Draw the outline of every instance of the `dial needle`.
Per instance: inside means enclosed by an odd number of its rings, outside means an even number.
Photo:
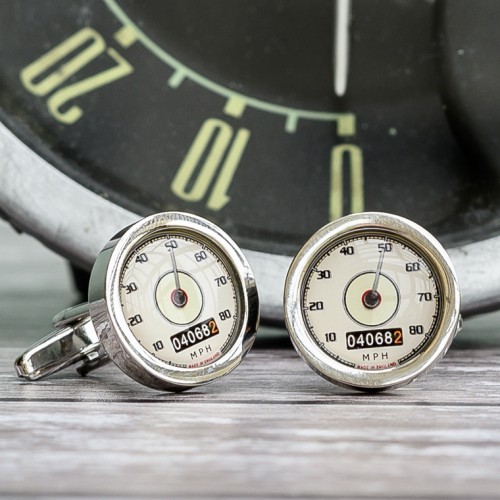
[[[385,254],[385,247],[380,251],[380,255],[378,263],[374,281],[372,288],[372,293],[377,293],[377,290],[379,282],[380,275],[384,258]]]
[[[377,291],[382,267],[385,254],[385,246],[380,250],[380,254],[373,284],[370,290],[365,292],[362,297],[362,301],[365,306],[370,309],[376,308],[381,302],[382,298],[379,292]]]
[[[173,268],[174,276],[176,288],[178,290],[180,290],[180,284],[177,266],[176,263],[175,255],[172,247],[170,250],[171,255],[171,259]]]
[[[338,97],[342,97],[346,93],[349,61],[349,29],[351,9],[351,0],[336,0],[335,11],[335,26],[334,49],[334,89],[335,93]]]
[[[186,293],[182,290],[180,286],[179,273],[177,267],[175,256],[173,248],[170,248],[171,259],[172,263],[173,270],[175,283],[175,289],[171,295],[171,299],[174,305],[178,307],[183,307],[187,302],[187,297]]]

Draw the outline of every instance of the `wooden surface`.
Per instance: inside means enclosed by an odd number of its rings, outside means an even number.
[[[442,497],[475,498],[500,496],[500,315],[494,314],[468,321],[455,346],[435,370],[409,387],[386,393],[367,395],[338,388],[317,377],[290,348],[282,329],[262,329],[258,346],[234,373],[219,382],[178,395],[152,391],[133,382],[111,364],[82,379],[71,369],[37,384],[17,380],[11,364],[20,351],[49,331],[52,314],[77,301],[65,263],[28,237],[18,236],[2,223],[0,231],[0,493],[4,496],[102,496],[221,497]]]

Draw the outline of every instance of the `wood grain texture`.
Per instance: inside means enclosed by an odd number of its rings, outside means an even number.
[[[413,497],[417,498],[440,497],[473,498],[500,496],[500,352],[498,314],[469,321],[458,344],[432,372],[408,387],[380,394],[364,394],[335,387],[314,374],[287,345],[285,331],[264,329],[260,344],[234,373],[216,383],[179,394],[162,393],[137,385],[111,364],[82,379],[72,368],[37,384],[17,380],[12,363],[23,348],[49,331],[52,314],[76,300],[65,263],[27,237],[18,236],[0,224],[0,247],[4,258],[0,263],[0,494],[5,496],[166,497],[204,498],[233,497]],[[271,345],[285,346],[279,349],[261,348]]]
[[[234,496],[296,496],[305,497],[338,496],[490,496],[499,494],[500,426],[500,351],[454,351],[429,375],[406,388],[380,394],[369,395],[340,389],[322,380],[303,364],[292,350],[255,350],[234,374],[214,384],[180,394],[163,394],[137,385],[111,365],[82,380],[72,370],[42,382],[29,383],[16,380],[11,365],[15,351],[2,348],[0,362],[2,383],[0,397],[1,493],[6,494],[36,494],[115,495]]]

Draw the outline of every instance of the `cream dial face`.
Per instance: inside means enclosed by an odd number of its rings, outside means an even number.
[[[127,257],[120,279],[120,297],[123,314],[133,338],[152,356],[170,365],[183,368],[195,368],[207,365],[220,358],[231,346],[234,335],[238,330],[238,314],[239,304],[230,267],[223,260],[216,249],[206,242],[180,232],[176,234],[169,231],[168,235],[157,236],[142,243]]]
[[[303,281],[302,304],[302,314],[309,333],[322,350],[337,361],[351,367],[366,370],[384,370],[404,364],[419,354],[433,338],[441,309],[440,291],[436,276],[426,259],[408,244],[388,236],[374,234],[348,238],[338,243],[315,258],[312,265],[306,271]]]

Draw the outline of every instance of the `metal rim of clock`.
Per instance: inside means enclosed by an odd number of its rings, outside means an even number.
[[[89,269],[103,246],[111,236],[124,227],[138,220],[139,216],[115,204],[80,185],[53,166],[26,145],[4,125],[0,122],[0,172],[2,183],[0,194],[0,209],[13,226],[34,236],[50,248],[83,267]],[[472,314],[500,308],[500,235],[479,241],[471,242],[447,249],[458,273],[462,294],[462,314]],[[262,319],[270,321],[283,322],[282,300],[285,277],[291,262],[292,257],[242,249],[253,270],[259,288]]]
[[[359,214],[353,214],[325,225],[311,237],[298,252],[291,265],[286,280],[284,298],[286,323],[293,343],[301,356],[310,367],[324,378],[344,387],[356,387],[362,389],[384,389],[400,387],[409,383],[432,368],[446,352],[457,332],[459,325],[460,293],[455,273],[448,255],[440,249],[440,244],[432,236],[410,221],[395,215],[373,212]],[[316,258],[328,249],[344,240],[362,234],[373,234],[386,235],[411,246],[428,261],[437,277],[443,299],[439,318],[433,338],[416,357],[397,367],[376,371],[360,370],[336,361],[318,346],[309,333],[302,311],[302,295],[304,280]]]
[[[110,326],[109,332],[98,336],[111,359],[126,373],[139,382],[159,388],[187,388],[210,382],[227,374],[237,367],[252,345],[258,324],[258,302],[255,283],[250,267],[243,254],[227,234],[215,225],[200,217],[180,212],[166,212],[152,215],[137,222],[118,235],[120,239],[113,239],[98,256],[91,277],[89,292],[90,314],[98,332],[102,330],[98,325],[103,324],[103,317]],[[233,285],[240,296],[238,301],[241,312],[238,316],[231,347],[214,362],[195,368],[185,368],[173,366],[155,357],[144,349],[131,332],[120,305],[120,277],[124,266],[131,253],[142,243],[154,237],[168,234],[169,231],[180,233],[206,243],[218,254],[233,277]],[[105,276],[100,276],[105,268]]]

